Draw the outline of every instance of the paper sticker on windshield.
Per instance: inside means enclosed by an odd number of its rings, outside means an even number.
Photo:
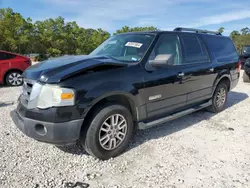
[[[132,57],[131,60],[136,61],[139,59]]]
[[[132,42],[128,42],[124,45],[126,46],[138,48],[142,48],[141,47],[143,44],[142,43]]]

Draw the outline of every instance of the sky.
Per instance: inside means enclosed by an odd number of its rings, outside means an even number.
[[[140,26],[154,26],[162,30],[172,30],[176,27],[187,27],[211,30],[217,30],[221,27],[225,28],[224,35],[229,35],[231,31],[236,30],[240,31],[243,27],[250,27],[250,0],[0,0],[0,8],[5,8],[10,7],[16,12],[21,13],[25,18],[30,17],[33,21],[42,20],[49,18],[54,18],[61,16],[67,21],[76,21],[77,24],[85,28],[101,28],[112,33],[126,25],[131,27]]]

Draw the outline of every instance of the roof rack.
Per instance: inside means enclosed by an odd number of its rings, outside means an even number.
[[[178,27],[173,30],[174,31],[189,31],[197,33],[203,33],[210,34],[221,35],[221,33],[219,32],[214,31],[202,30],[199,29],[187,28]]]

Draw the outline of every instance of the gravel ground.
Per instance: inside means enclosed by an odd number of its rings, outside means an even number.
[[[250,142],[250,99],[248,96],[250,93],[250,84],[243,83],[241,79],[239,84],[234,90],[230,92],[226,109],[222,112],[216,115],[205,111],[202,111],[189,115],[156,128],[138,132],[127,151],[119,157],[106,161],[101,161],[92,157],[81,151],[79,147],[66,147],[60,149],[52,145],[38,142],[23,135],[14,125],[9,115],[10,111],[16,107],[11,103],[16,100],[19,94],[20,88],[10,88],[4,87],[0,88],[0,187],[11,187],[15,188],[30,187],[34,188],[47,187],[67,187],[67,182],[84,182],[89,184],[89,187],[98,188],[125,188],[129,187],[148,188],[146,187],[158,188],[217,187],[250,187],[250,152],[249,148]]]

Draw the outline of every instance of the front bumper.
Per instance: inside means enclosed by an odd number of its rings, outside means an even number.
[[[73,120],[65,122],[54,123],[50,122],[41,121],[24,117],[16,110],[15,110],[10,113],[12,119],[18,128],[26,135],[36,140],[40,141],[57,145],[68,145],[75,144],[78,139],[80,135],[80,132],[83,121],[83,119]]]

